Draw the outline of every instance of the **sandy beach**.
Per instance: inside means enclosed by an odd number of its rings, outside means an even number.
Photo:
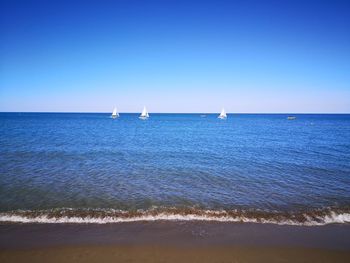
[[[266,248],[256,247],[216,247],[186,248],[155,246],[85,246],[83,247],[65,247],[42,249],[38,249],[15,251],[4,251],[0,253],[0,258],[1,262],[348,262],[350,256],[350,252],[329,250],[297,248],[284,248],[270,247]]]
[[[283,226],[267,224],[262,224],[198,222],[141,222],[131,223],[98,225],[92,224],[81,225],[49,224],[5,224],[0,226],[0,262],[6,262],[348,262],[350,255],[350,226],[344,225],[332,225],[317,227]]]

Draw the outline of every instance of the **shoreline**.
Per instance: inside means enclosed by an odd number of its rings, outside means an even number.
[[[4,212],[0,212],[0,223],[28,223],[39,224],[43,223],[54,224],[58,223],[67,224],[103,224],[132,222],[173,221],[196,221],[241,223],[239,222],[250,223],[309,226],[319,226],[331,224],[346,224],[350,223],[350,213],[349,207],[339,208],[333,208],[315,209],[307,211],[293,211],[289,212],[281,211],[243,210],[213,210],[193,208],[164,208],[161,207],[142,210],[141,209],[133,211],[110,209],[84,209],[62,208],[42,210],[19,210]]]
[[[346,262],[350,257],[350,225],[333,225],[308,227],[302,226],[286,226],[267,224],[240,223],[204,222],[188,222],[178,221],[174,222],[161,221],[157,222],[143,222],[121,223],[100,225],[96,224],[0,224],[0,262],[7,262],[65,262],[126,262],[249,262]]]

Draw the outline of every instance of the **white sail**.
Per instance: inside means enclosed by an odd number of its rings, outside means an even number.
[[[144,119],[149,118],[149,115],[147,110],[146,107],[144,107],[142,112],[140,116],[141,119]]]
[[[112,113],[112,118],[116,118],[119,117],[119,113],[117,112],[117,108],[115,107]]]
[[[219,116],[217,117],[221,119],[226,119],[227,117],[227,115],[224,108],[223,108]]]

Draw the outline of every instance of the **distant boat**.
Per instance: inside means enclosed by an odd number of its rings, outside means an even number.
[[[227,115],[224,108],[223,108],[219,116],[217,117],[220,119],[226,119],[227,117]]]
[[[147,110],[145,106],[140,116],[139,117],[139,118],[144,120],[149,118],[149,115]]]
[[[287,119],[290,120],[295,120],[297,118],[294,116],[288,116]]]
[[[117,108],[115,107],[112,113],[111,117],[114,119],[119,117],[119,113],[117,112]]]

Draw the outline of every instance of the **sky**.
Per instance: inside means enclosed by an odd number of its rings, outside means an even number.
[[[219,112],[223,106],[227,112],[238,113],[350,113],[350,1],[262,1],[204,1],[175,1],[171,0],[155,1],[109,1],[105,0],[59,1],[0,0],[0,111],[29,112],[111,112],[116,105],[120,112],[140,112],[145,105],[150,112]]]

